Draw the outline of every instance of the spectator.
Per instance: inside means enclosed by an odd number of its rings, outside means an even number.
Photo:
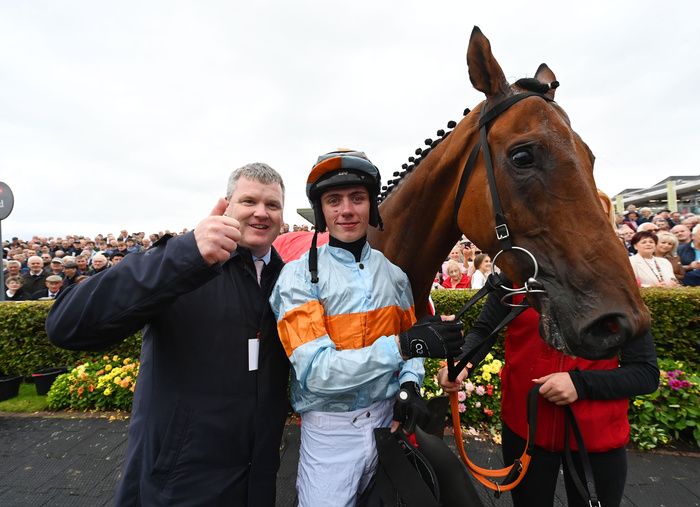
[[[442,265],[441,269],[443,276],[443,280],[448,278],[447,267],[449,261],[451,260],[456,262],[459,266],[461,271],[466,274],[469,268],[464,264],[464,259],[462,255],[462,249],[461,245],[457,244],[452,249],[449,254],[448,258]]]
[[[130,237],[126,239],[125,243],[126,249],[128,253],[140,253],[142,249],[141,248],[132,237]]]
[[[112,254],[111,258],[111,262],[112,266],[114,266],[121,262],[125,256],[125,253],[118,251],[116,251]]]
[[[691,213],[692,214],[686,214],[685,218],[683,219],[681,223],[686,226],[688,227],[688,229],[692,231],[694,228],[700,221],[697,216]]]
[[[623,224],[626,225],[634,231],[636,232],[638,226],[637,221],[639,217],[636,211],[626,211],[624,214]]]
[[[465,289],[470,287],[470,278],[462,270],[463,266],[459,263],[452,259],[447,261],[447,268],[446,266],[447,275],[444,279],[442,285],[444,288],[451,289]]]
[[[63,278],[58,275],[51,275],[45,278],[45,288],[34,292],[31,296],[31,300],[50,299],[54,299],[58,296],[62,289],[63,283]]]
[[[677,254],[678,240],[674,234],[664,231],[660,231],[657,235],[658,241],[655,256],[667,259],[671,263],[676,279],[680,282],[682,282],[685,273],[683,271],[679,255]]]
[[[27,261],[28,269],[29,269],[28,273],[23,276],[23,288],[26,293],[32,295],[36,292],[39,291],[45,287],[45,282],[46,276],[43,270],[43,262],[40,256],[33,255]]]
[[[21,276],[21,270],[22,266],[20,261],[15,260],[9,260],[4,274],[5,279],[14,276]]]
[[[680,212],[676,211],[670,214],[670,218],[674,225],[680,225],[681,223],[681,216]]]
[[[63,268],[64,266],[64,284],[63,288],[65,289],[74,284],[77,283],[77,279],[80,275],[79,274],[78,266],[73,257],[69,258],[69,260],[64,261]]]
[[[95,254],[93,258],[91,267],[88,272],[88,276],[93,276],[100,273],[104,271],[109,267],[108,263],[108,259],[102,254]]]
[[[689,228],[685,225],[677,225],[672,228],[670,232],[674,234],[678,240],[679,245],[687,244],[691,242],[691,233]]]
[[[654,256],[658,240],[657,235],[649,231],[643,231],[635,234],[632,239],[632,243],[638,253],[629,258],[638,282],[641,287],[674,287],[678,285],[677,281],[674,274],[672,265],[667,259]]]
[[[696,225],[692,231],[691,242],[680,246],[678,252],[685,275],[683,282],[685,286],[696,286],[700,285],[700,225]]]
[[[51,266],[50,266],[52,258],[50,254],[48,253],[43,253],[39,256],[42,258],[43,264],[43,270],[47,276],[52,273],[51,272]]]
[[[638,227],[637,232],[651,232],[656,233],[659,229],[659,228],[655,223],[649,222],[645,222]]]
[[[636,252],[632,245],[631,240],[635,233],[628,225],[623,225],[617,229],[618,237],[622,240],[623,244],[627,250],[629,256],[634,255]]]
[[[5,294],[5,301],[19,301],[24,300],[28,298],[28,294],[26,294],[22,287],[22,277],[15,275],[7,278],[5,280],[6,289]]]
[[[75,258],[75,261],[78,267],[79,273],[80,274],[87,274],[89,270],[88,260],[88,256],[83,254],[81,254]]]
[[[658,215],[654,217],[653,222],[658,228],[660,230],[669,231],[671,227],[669,223],[668,219],[660,215]]]
[[[647,207],[643,207],[639,209],[640,215],[638,219],[638,225],[645,223],[651,222],[652,218],[652,210]]]
[[[57,275],[63,277],[64,265],[63,267],[64,262],[63,262],[62,258],[54,257],[50,263],[50,271],[47,275]]]
[[[492,267],[492,262],[490,256],[484,253],[481,253],[476,256],[474,263],[475,270],[471,280],[471,289],[481,289],[484,285],[488,277],[491,273]]]

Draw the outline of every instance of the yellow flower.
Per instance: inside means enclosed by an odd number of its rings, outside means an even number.
[[[106,365],[105,367],[105,371],[109,372],[112,368],[112,366],[110,365]]]
[[[121,382],[121,378],[119,377],[115,377],[113,381],[115,384],[119,385]]]
[[[114,355],[112,358],[113,363],[114,362],[118,362],[120,359],[118,355]]]
[[[639,399],[637,399],[633,402],[635,406],[639,407],[643,405],[643,401]]]
[[[104,390],[103,394],[106,396],[110,396],[112,392],[110,388],[108,388]]]
[[[108,361],[109,360],[109,356],[105,355],[102,359],[105,361]]]
[[[127,365],[131,363],[133,361],[129,358],[125,358],[123,362],[124,365]]]
[[[483,380],[488,381],[492,380],[491,379],[491,373],[487,372],[484,372],[482,375]]]

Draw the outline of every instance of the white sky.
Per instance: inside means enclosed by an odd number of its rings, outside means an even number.
[[[469,35],[474,24],[481,27],[510,81],[533,74],[539,64],[546,61],[561,83],[556,100],[567,110],[574,127],[595,152],[597,184],[611,196],[628,187],[646,187],[670,175],[697,174],[700,62],[699,3],[692,1],[489,2],[329,1],[66,1],[0,0],[0,180],[10,185],[15,195],[15,210],[1,225],[4,240],[14,236],[116,233],[121,229],[150,232],[196,226],[224,193],[229,171],[250,161],[265,161],[281,172],[287,185],[286,222],[304,223],[294,209],[307,206],[303,183],[317,155],[341,146],[364,150],[387,179],[425,139],[483,99],[469,84],[465,56]]]

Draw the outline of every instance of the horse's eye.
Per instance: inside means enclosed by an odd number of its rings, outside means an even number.
[[[514,150],[511,154],[511,159],[514,165],[518,167],[527,167],[533,165],[535,160],[534,156],[530,147],[521,147]]]

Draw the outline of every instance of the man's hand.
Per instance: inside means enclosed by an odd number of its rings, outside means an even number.
[[[578,399],[578,394],[569,373],[567,372],[557,372],[533,380],[534,383],[542,384],[538,392],[547,400],[560,406],[571,404]]]
[[[466,367],[460,372],[454,382],[449,381],[448,376],[448,368],[444,367],[440,368],[437,374],[439,384],[445,392],[455,392],[459,391],[464,381],[468,376],[469,370],[473,366],[469,362]]]
[[[431,415],[426,402],[420,394],[420,390],[415,382],[404,382],[401,387],[394,405],[393,420],[401,423],[404,429],[408,433],[414,433],[416,425],[425,428],[430,421]],[[391,428],[396,428],[393,424]]]
[[[230,254],[237,248],[238,241],[240,241],[241,235],[239,228],[239,222],[235,219],[224,215],[229,203],[224,198],[220,198],[216,205],[213,209],[209,216],[201,221],[194,230],[194,234],[197,246],[201,255],[208,264],[222,263],[226,261],[230,258]]]
[[[460,353],[463,342],[462,323],[444,316],[440,317],[436,316],[422,319],[412,327],[398,335],[398,339],[400,351],[404,358],[423,357],[442,358],[455,357]]]

